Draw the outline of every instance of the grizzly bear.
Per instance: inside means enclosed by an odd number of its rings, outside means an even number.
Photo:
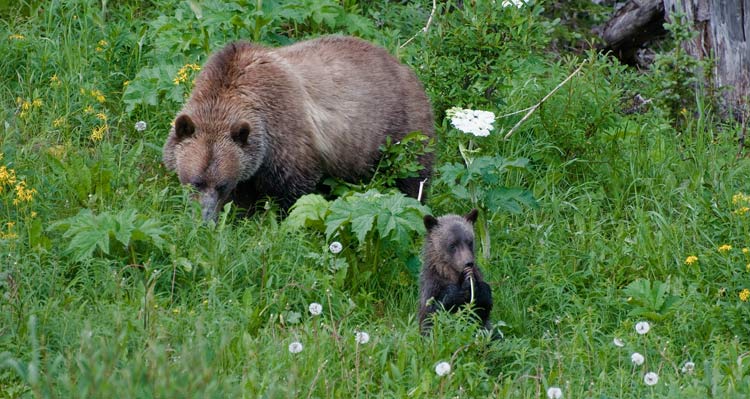
[[[430,103],[416,75],[383,48],[353,37],[332,36],[301,42],[285,47],[269,48],[245,42],[231,43],[210,57],[198,75],[191,96],[177,116],[164,146],[163,161],[168,169],[176,172],[182,184],[190,184],[197,190],[204,220],[215,220],[224,204],[230,201],[243,208],[249,208],[263,198],[274,198],[283,209],[290,207],[300,196],[314,191],[324,175],[355,183],[368,178],[380,155],[379,148],[390,135],[394,143],[410,132],[418,131],[434,140],[433,114]],[[407,194],[416,197],[420,186],[431,174],[432,158],[428,153],[418,159],[424,169],[417,176],[397,182],[397,187]]]
[[[473,225],[477,218],[478,211],[474,209],[465,215],[445,215],[438,218],[428,215],[423,218],[427,232],[423,248],[423,265],[420,277],[420,289],[419,320],[420,328],[423,334],[428,333],[431,326],[430,314],[442,309],[455,312],[459,307],[472,302],[472,283],[473,285],[473,309],[485,329],[490,330],[489,316],[493,306],[491,288],[484,280],[481,272],[475,262]]]

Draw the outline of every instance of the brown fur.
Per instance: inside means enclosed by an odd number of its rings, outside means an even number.
[[[176,171],[182,184],[193,184],[200,193],[204,219],[215,219],[222,205],[231,200],[245,208],[267,195],[276,199],[287,208],[300,196],[312,191],[325,174],[353,182],[368,177],[379,156],[379,147],[390,134],[396,142],[407,133],[418,130],[430,137],[434,137],[433,118],[430,104],[415,74],[383,49],[361,40],[349,37],[326,37],[279,48],[267,48],[243,42],[230,44],[209,59],[198,76],[190,98],[178,115],[164,147],[164,162],[168,169]],[[416,197],[419,179],[401,182],[399,189]],[[420,180],[431,175],[432,158],[427,155],[419,160],[424,166]]]
[[[477,311],[486,329],[490,327],[488,318],[492,305],[490,288],[484,281],[483,275],[475,263],[473,226],[478,214],[476,209],[463,216],[455,215],[445,215],[438,218],[428,215],[424,218],[427,233],[423,248],[423,266],[420,278],[420,291],[419,324],[424,333],[429,327],[428,316],[443,306],[450,310],[469,302],[467,270],[472,274],[475,282],[476,305],[482,308]]]

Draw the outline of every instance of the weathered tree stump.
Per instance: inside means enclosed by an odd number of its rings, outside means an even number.
[[[713,74],[715,82],[710,82],[717,88],[721,87],[727,89],[723,92],[726,105],[735,110],[737,117],[747,117],[747,99],[750,93],[750,0],[663,0],[667,19],[671,19],[676,12],[683,12],[698,32],[696,39],[683,45],[688,53],[699,59],[713,56],[715,63]]]
[[[601,30],[601,36],[606,44],[605,50],[613,52],[615,56],[623,62],[632,65],[637,64],[636,53],[647,41],[656,39],[664,35],[665,31],[663,27],[664,19],[664,3],[660,0],[630,0],[615,12],[613,16]]]
[[[601,36],[606,44],[605,50],[609,50],[623,62],[633,65],[638,63],[637,51],[648,41],[656,39],[664,33],[663,24],[672,20],[677,12],[685,15],[688,23],[692,24],[698,33],[695,39],[683,45],[687,52],[698,59],[714,57],[713,82],[706,82],[716,88],[722,88],[724,104],[740,118],[747,117],[748,96],[750,96],[750,8],[750,0],[630,0],[618,10],[601,30]]]

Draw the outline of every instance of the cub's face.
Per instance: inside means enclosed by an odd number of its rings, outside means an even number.
[[[453,273],[456,280],[460,276],[464,269],[475,265],[473,224],[476,220],[477,214],[477,210],[473,210],[468,214],[463,216],[451,215],[446,215],[439,218],[435,218],[430,215],[425,216],[424,221],[427,229],[428,239],[432,246],[431,250],[433,254],[437,254],[439,262],[443,265],[448,266]]]
[[[259,166],[263,156],[259,150],[256,154],[247,154],[247,151],[252,149],[248,139],[250,128],[247,122],[236,122],[228,132],[201,132],[188,115],[180,115],[175,122],[174,134],[170,136],[170,140],[174,140],[174,167],[181,183],[192,186],[201,205],[202,220],[207,221],[216,221],[223,206],[231,200],[232,193],[239,182],[251,178]]]

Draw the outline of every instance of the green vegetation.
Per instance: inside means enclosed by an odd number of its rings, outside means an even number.
[[[596,52],[569,53],[566,43],[583,37],[556,19],[555,7],[540,0],[519,8],[488,0],[439,2],[428,31],[420,33],[431,14],[432,2],[306,0],[298,2],[235,0],[21,1],[21,6],[0,0],[0,309],[0,397],[217,397],[545,398],[550,387],[559,387],[564,398],[744,398],[750,396],[750,301],[750,164],[735,142],[741,126],[716,116],[710,91],[696,88],[693,67],[678,50],[663,56],[650,74],[633,71]],[[232,39],[244,38],[275,46],[330,33],[353,34],[383,45],[418,72],[434,104],[438,138],[433,152],[438,160],[426,207],[382,187],[396,176],[411,176],[418,148],[389,144],[375,183],[359,187],[330,182],[338,197],[306,196],[284,220],[271,203],[249,218],[239,218],[228,205],[217,224],[203,225],[190,191],[161,166],[161,148],[173,118],[206,56]],[[416,319],[422,214],[464,213],[476,205],[483,209],[482,240],[491,250],[480,264],[495,295],[493,318],[506,338],[492,343],[461,315],[439,315],[430,338],[420,336]],[[446,111],[453,107],[495,112],[494,130],[486,137],[467,136],[452,126]],[[583,63],[581,71],[537,109],[507,141],[502,138],[523,115]],[[654,386],[643,382],[648,371],[659,375]],[[446,376],[435,373],[440,362],[451,365]],[[644,320],[651,328],[643,335],[634,326]],[[669,27],[682,39],[690,36],[679,26]],[[576,14],[582,17],[587,2],[577,1]],[[636,94],[653,101],[633,106]],[[640,366],[631,361],[635,351],[644,358]]]

